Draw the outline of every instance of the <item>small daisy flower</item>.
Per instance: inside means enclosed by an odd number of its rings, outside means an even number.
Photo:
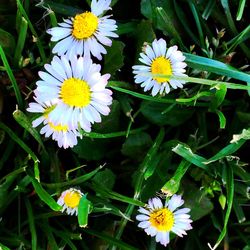
[[[137,215],[136,218],[139,222],[138,227],[143,228],[147,234],[153,237],[156,236],[156,242],[160,242],[161,244],[165,246],[169,243],[170,239],[170,231],[174,233],[181,237],[186,234],[186,231],[192,229],[190,215],[187,213],[191,210],[188,208],[184,208],[176,210],[178,207],[182,206],[184,202],[180,195],[173,195],[169,201],[166,201],[165,206],[164,206],[159,198],[153,198],[149,200],[146,208],[140,207],[138,211],[142,214]]]
[[[89,56],[91,54],[98,59],[101,60],[102,58],[101,54],[106,54],[107,52],[103,45],[111,47],[112,41],[109,37],[115,38],[119,36],[113,32],[117,29],[116,20],[110,19],[110,15],[102,16],[104,12],[110,9],[111,0],[92,0],[91,5],[91,12],[87,11],[81,14],[77,14],[74,18],[65,19],[63,23],[59,23],[59,27],[54,27],[46,31],[52,36],[51,41],[56,41],[57,43],[51,52],[56,53],[60,56],[66,54],[67,57],[70,58],[74,55],[78,55],[82,56],[84,55]]]
[[[60,211],[64,212],[66,209],[66,213],[69,215],[74,215],[74,212],[77,216],[78,214],[78,208],[80,201],[80,200],[83,195],[83,194],[79,189],[71,188],[70,188],[61,193],[61,194],[57,202],[61,207],[62,205],[62,210]]]
[[[70,130],[77,130],[79,126],[87,132],[91,132],[91,124],[97,122],[101,122],[101,115],[108,115],[110,111],[109,105],[112,103],[112,91],[106,88],[110,74],[101,75],[100,72],[101,66],[98,64],[93,64],[91,58],[73,57],[69,62],[66,57],[62,56],[61,58],[55,56],[50,64],[45,64],[45,68],[49,73],[41,71],[38,73],[42,80],[37,82],[37,89],[34,91],[39,103],[45,103],[52,100],[57,103],[54,108],[48,115],[48,120],[54,124],[60,124],[67,125]]]
[[[50,121],[48,117],[50,112],[56,107],[56,104],[51,104],[50,102],[44,103],[34,102],[30,102],[27,111],[34,113],[41,113],[41,116],[36,119],[32,122],[32,127],[36,127],[42,123],[44,125],[41,130],[40,133],[45,135],[45,137],[53,136],[52,137],[53,140],[57,141],[59,147],[63,147],[65,149],[69,147],[74,147],[77,143],[77,136],[80,136],[79,132],[75,130],[75,131],[70,130],[68,126],[67,125],[59,124],[54,124],[54,123]],[[37,100],[36,96],[34,99]]]
[[[163,74],[173,76],[186,76],[184,73],[186,72],[185,67],[186,67],[185,58],[181,51],[179,51],[177,46],[173,46],[167,49],[166,41],[163,39],[155,39],[152,44],[152,48],[150,45],[146,45],[145,52],[140,53],[139,61],[146,65],[137,65],[133,66],[133,72],[135,75],[135,83],[139,84],[143,87],[145,92],[152,89],[152,97],[158,94],[169,93],[170,91],[170,86],[175,89],[177,89],[177,87],[182,88],[185,81],[181,80],[170,79],[165,77],[158,77],[152,75],[159,74]]]

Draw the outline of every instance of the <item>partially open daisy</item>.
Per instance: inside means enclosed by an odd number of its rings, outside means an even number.
[[[74,215],[74,214],[78,215],[78,205],[79,207],[80,200],[83,195],[83,193],[78,189],[74,188],[70,188],[61,193],[61,194],[57,202],[61,207],[62,205],[62,212],[67,211],[65,212],[69,215]]]
[[[32,127],[36,127],[42,123],[43,123],[44,126],[42,128],[40,132],[41,134],[45,134],[45,137],[53,136],[52,137],[53,140],[57,141],[59,147],[63,147],[65,149],[69,147],[74,147],[77,143],[77,137],[80,136],[79,132],[75,130],[71,130],[68,126],[69,125],[64,125],[60,123],[56,124],[50,121],[48,117],[50,112],[56,107],[56,104],[53,104],[49,102],[45,103],[34,102],[30,102],[27,111],[34,113],[41,113],[41,116],[36,119],[32,122]],[[37,99],[35,96],[35,100]]]
[[[50,65],[46,63],[45,68],[49,73],[40,71],[39,76],[43,79],[37,82],[37,88],[34,92],[37,97],[37,101],[41,103],[45,103],[52,100],[58,104],[53,108],[48,115],[48,120],[54,124],[62,124],[67,126],[71,130],[77,130],[79,126],[87,132],[91,132],[91,123],[97,122],[101,122],[101,115],[108,115],[110,111],[109,105],[112,103],[112,91],[106,88],[110,74],[101,75],[100,72],[101,66],[98,64],[93,64],[90,58],[77,57],[72,57],[70,61],[64,56],[60,58],[55,55]]]
[[[112,31],[117,30],[116,20],[110,19],[110,15],[102,16],[103,12],[110,9],[111,0],[92,0],[91,7],[91,12],[87,11],[81,14],[77,14],[74,18],[65,19],[63,23],[59,23],[59,27],[54,27],[46,31],[52,36],[51,41],[56,41],[57,43],[51,52],[56,53],[60,56],[65,54],[69,58],[74,55],[85,55],[89,56],[91,54],[98,59],[101,60],[102,58],[101,54],[106,54],[106,50],[102,45],[108,46],[112,46],[112,41],[109,37],[118,37],[118,35]]]
[[[182,88],[185,81],[181,80],[177,80],[158,76],[153,76],[159,74],[173,76],[186,76],[185,73],[186,62],[182,62],[186,59],[182,52],[178,50],[177,46],[173,46],[167,49],[166,44],[166,40],[162,39],[157,40],[155,39],[152,44],[152,48],[150,45],[146,45],[145,52],[140,53],[139,61],[146,65],[137,65],[133,66],[133,72],[135,75],[135,83],[139,84],[143,87],[145,92],[152,89],[152,96],[154,96],[158,93],[162,94],[170,92],[170,86],[175,89],[178,87]]]
[[[191,210],[188,208],[184,208],[176,210],[178,207],[182,206],[184,202],[180,195],[173,195],[169,201],[166,201],[165,206],[164,206],[159,198],[153,198],[149,200],[146,208],[140,207],[138,211],[142,214],[137,215],[136,218],[139,222],[138,227],[143,228],[147,234],[153,237],[156,236],[156,242],[160,242],[161,244],[165,246],[169,243],[170,239],[170,231],[174,233],[181,237],[186,234],[186,231],[192,229],[190,215],[187,213]]]

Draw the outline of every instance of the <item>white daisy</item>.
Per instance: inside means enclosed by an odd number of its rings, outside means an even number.
[[[61,58],[55,56],[50,64],[45,64],[45,68],[49,73],[40,71],[38,74],[43,79],[37,82],[37,89],[34,91],[38,101],[41,103],[45,103],[54,100],[57,104],[53,110],[48,115],[48,120],[54,124],[60,124],[67,125],[71,131],[77,130],[79,126],[87,132],[91,132],[91,123],[97,122],[101,122],[101,115],[108,115],[110,111],[109,105],[112,103],[112,91],[106,88],[110,74],[101,75],[100,72],[101,66],[98,64],[93,64],[91,58],[74,57],[69,62],[66,57],[62,56]]]
[[[27,111],[34,113],[41,113],[42,115],[33,121],[32,124],[33,127],[36,127],[42,123],[43,123],[44,126],[42,128],[40,132],[41,134],[45,134],[45,137],[53,136],[52,137],[53,140],[57,141],[59,147],[63,147],[65,149],[69,147],[74,147],[77,143],[77,137],[80,136],[79,132],[75,130],[74,131],[69,129],[68,125],[64,125],[60,123],[56,124],[50,121],[48,117],[50,112],[56,107],[56,104],[53,104],[49,102],[45,103],[35,102],[30,102]],[[37,100],[36,96],[34,99]]]
[[[74,55],[84,55],[88,56],[91,54],[95,57],[101,60],[102,58],[101,54],[106,54],[107,52],[103,45],[108,46],[112,46],[112,41],[109,37],[118,37],[118,35],[112,31],[117,30],[116,20],[110,19],[110,15],[102,16],[104,12],[110,9],[111,0],[92,0],[91,5],[91,12],[87,11],[81,14],[77,14],[74,18],[65,19],[63,23],[59,23],[59,27],[54,27],[46,31],[52,36],[51,41],[56,41],[57,43],[51,52],[56,53],[60,56],[66,54],[67,57],[70,58]]]
[[[136,218],[139,222],[138,227],[143,228],[147,234],[153,237],[156,236],[156,242],[160,242],[161,244],[165,246],[169,243],[170,239],[169,235],[171,231],[181,237],[186,234],[186,231],[192,229],[190,215],[187,213],[191,210],[188,208],[184,208],[176,210],[178,207],[182,206],[184,202],[180,195],[173,195],[169,201],[166,201],[165,206],[164,206],[159,198],[153,198],[149,200],[146,208],[140,207],[138,211],[142,214],[137,215]]]
[[[159,74],[163,74],[173,76],[187,76],[183,73],[187,72],[185,71],[186,63],[182,61],[185,61],[185,57],[181,51],[179,51],[177,46],[173,46],[167,49],[166,45],[166,41],[163,39],[155,39],[152,44],[152,48],[150,45],[146,45],[145,52],[140,53],[139,61],[146,65],[137,65],[133,66],[133,72],[135,75],[135,83],[140,84],[144,89],[144,91],[149,91],[152,87],[152,96],[154,96],[158,93],[170,93],[170,86],[175,89],[178,87],[182,88],[185,81],[181,80],[170,79],[165,77],[157,77],[152,75]]]
[[[62,205],[62,210],[60,211],[64,212],[66,209],[66,213],[69,215],[74,215],[74,212],[77,216],[78,214],[78,208],[80,200],[83,195],[83,194],[79,189],[71,188],[70,188],[61,193],[61,194],[57,202],[61,207]]]

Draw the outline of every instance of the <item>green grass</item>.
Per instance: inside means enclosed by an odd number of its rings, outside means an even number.
[[[249,186],[250,182],[249,163],[250,99],[249,48],[250,28],[248,15],[250,6],[246,1],[208,1],[146,0],[136,1],[112,0],[112,9],[107,12],[117,21],[119,38],[113,39],[113,44],[101,62],[93,61],[102,65],[102,74],[110,73],[111,77],[107,87],[113,91],[113,101],[110,114],[102,118],[102,122],[94,124],[91,132],[80,131],[82,137],[74,148],[65,149],[59,148],[55,141],[40,134],[38,128],[32,128],[32,121],[39,116],[26,111],[28,104],[33,101],[33,91],[39,78],[38,73],[53,57],[51,50],[55,44],[46,32],[48,28],[57,26],[63,19],[89,9],[91,1],[66,0],[46,1],[37,5],[34,1],[11,0],[0,3],[0,152],[0,249],[30,249],[34,250],[53,249],[78,249],[91,250],[100,249],[117,250],[148,249],[152,250],[169,249],[194,250],[213,249],[250,250]],[[132,66],[139,64],[138,57],[146,41],[149,45],[156,38],[164,38],[169,46],[177,45],[186,57],[187,76],[181,77],[162,75],[155,76],[187,81],[183,89],[172,90],[169,94],[154,97],[133,82]],[[183,194],[184,206],[191,208],[192,228],[183,239],[172,234],[170,243],[164,248],[137,226],[136,216],[139,206],[144,206],[151,197],[159,196],[165,199],[165,194]],[[71,187],[80,188],[84,195],[80,200],[78,217],[60,213],[61,207],[56,202],[61,192]]]

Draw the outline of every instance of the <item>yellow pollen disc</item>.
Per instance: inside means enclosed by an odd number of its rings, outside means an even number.
[[[158,230],[156,231],[170,231],[172,228],[174,224],[174,216],[172,212],[168,209],[167,208],[164,208],[157,210],[151,213],[150,216],[149,221],[153,227],[154,227]]]
[[[172,69],[170,60],[165,58],[166,57],[161,56],[154,59],[151,65],[151,73],[154,74],[159,74],[172,75]],[[161,83],[169,81],[169,78],[163,77],[153,77],[153,79],[157,81],[159,83]]]
[[[80,201],[81,197],[80,193],[75,191],[70,191],[72,192],[67,192],[65,196],[64,197],[64,201],[65,205],[71,208],[74,208],[78,206]]]
[[[73,106],[81,108],[87,106],[90,102],[91,97],[91,93],[89,85],[85,81],[75,78],[69,78],[63,82],[61,87],[60,96],[64,103],[70,105],[68,106]]]
[[[66,125],[59,125],[61,124],[57,125],[53,124],[52,122],[48,122],[49,127],[50,125],[51,130],[52,130],[56,132],[66,132],[68,130],[68,126]]]
[[[98,18],[93,13],[89,12],[84,12],[84,13],[76,15],[73,21],[73,28],[72,33],[73,37],[79,40],[85,39],[88,38],[92,36],[96,30],[98,26]]]

